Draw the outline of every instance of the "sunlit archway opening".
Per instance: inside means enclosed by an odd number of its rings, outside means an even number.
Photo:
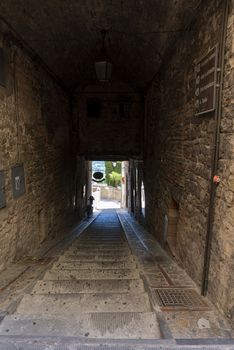
[[[92,162],[92,168],[91,191],[92,195],[94,199],[93,204],[94,210],[109,209],[118,209],[126,207],[126,178],[124,162],[123,161],[109,160],[96,160]]]

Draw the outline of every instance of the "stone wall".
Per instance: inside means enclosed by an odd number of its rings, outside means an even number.
[[[195,117],[195,61],[204,55],[215,45],[220,42],[221,26],[224,0],[202,1],[188,31],[182,34],[174,40],[175,44],[148,91],[146,98],[146,128],[144,154],[145,165],[146,219],[151,230],[164,245],[167,240],[166,229],[171,208],[178,208],[176,243],[176,254],[192,278],[201,286],[204,258],[204,253],[207,225],[212,155],[215,126],[215,113]],[[219,165],[219,170],[222,180],[217,192],[213,243],[211,254],[211,266],[209,280],[209,294],[218,307],[230,318],[233,304],[233,287],[233,277],[233,242],[234,223],[233,202],[233,148],[234,144],[233,113],[233,23],[232,7],[230,7],[228,30],[225,58],[225,75],[221,137],[221,147]]]
[[[122,83],[108,83],[104,85],[99,84],[87,87],[82,91],[76,91],[75,98],[73,120],[73,127],[76,132],[77,129],[77,137],[76,142],[78,151],[80,155],[91,156],[103,156],[114,155],[127,158],[131,155],[137,155],[141,154],[143,134],[143,102],[142,97],[131,88]],[[99,109],[95,106],[95,102],[100,103],[100,109],[100,114],[96,116],[92,116],[92,106],[90,112],[87,104],[94,102],[94,110]]]
[[[215,302],[219,308],[224,309],[225,314],[231,319],[234,327],[234,235],[234,1],[232,0],[232,6],[230,10],[230,14],[228,23],[226,49],[225,56],[225,75],[223,95],[223,108],[222,113],[220,141],[219,175],[221,176],[221,182],[217,189],[215,208],[215,215],[213,231],[214,236],[213,240],[210,271],[210,287],[209,292]]]
[[[99,191],[100,193],[100,200],[109,200],[121,202],[121,189],[105,185],[94,185],[92,186],[93,192]]]
[[[6,87],[0,87],[0,170],[5,172],[6,207],[0,210],[0,271],[10,261],[23,255],[31,254],[36,247],[47,238],[53,237],[61,233],[62,228],[68,225],[72,207],[72,185],[69,132],[70,114],[69,100],[66,94],[43,68],[28,55],[25,49],[15,44],[14,40],[4,40],[4,49],[6,61]],[[25,173],[26,193],[19,198],[13,199],[11,177],[11,168],[17,164],[23,164]]]
[[[85,214],[87,203],[88,205],[88,199],[91,194],[91,177],[92,171],[90,174],[90,162],[86,161],[83,157],[76,156],[76,162],[74,162],[75,167],[73,172],[74,176],[73,180],[74,188],[72,200],[75,212],[75,216],[78,220],[79,219],[83,218]],[[73,149],[73,152],[78,151],[75,149]]]

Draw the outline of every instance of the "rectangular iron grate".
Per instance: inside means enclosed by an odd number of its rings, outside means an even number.
[[[203,301],[196,291],[192,289],[172,288],[162,288],[154,290],[159,297],[161,304],[162,307],[168,309],[190,309],[188,310],[194,309],[192,310],[208,309],[208,305]]]

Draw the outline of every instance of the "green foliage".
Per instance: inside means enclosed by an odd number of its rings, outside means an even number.
[[[110,186],[115,187],[121,186],[121,174],[120,174],[116,172],[112,171],[108,176],[109,184]]]
[[[121,186],[121,177],[122,179],[121,172],[121,162],[116,162],[116,163],[115,167],[111,161],[107,161],[105,162],[106,170],[106,181],[108,186],[116,187]]]
[[[109,174],[113,171],[113,167],[112,162],[108,161],[105,162],[106,177],[108,177]]]

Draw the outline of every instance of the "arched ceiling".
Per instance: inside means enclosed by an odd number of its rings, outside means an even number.
[[[172,44],[175,36],[179,34],[173,32],[186,29],[201,0],[60,0],[0,0],[0,14],[41,58],[69,89],[95,81],[94,62],[100,51],[101,39],[100,30],[104,28],[108,30],[107,43],[108,52],[113,62],[113,79],[123,80],[139,89],[145,88],[159,68],[166,51]]]

